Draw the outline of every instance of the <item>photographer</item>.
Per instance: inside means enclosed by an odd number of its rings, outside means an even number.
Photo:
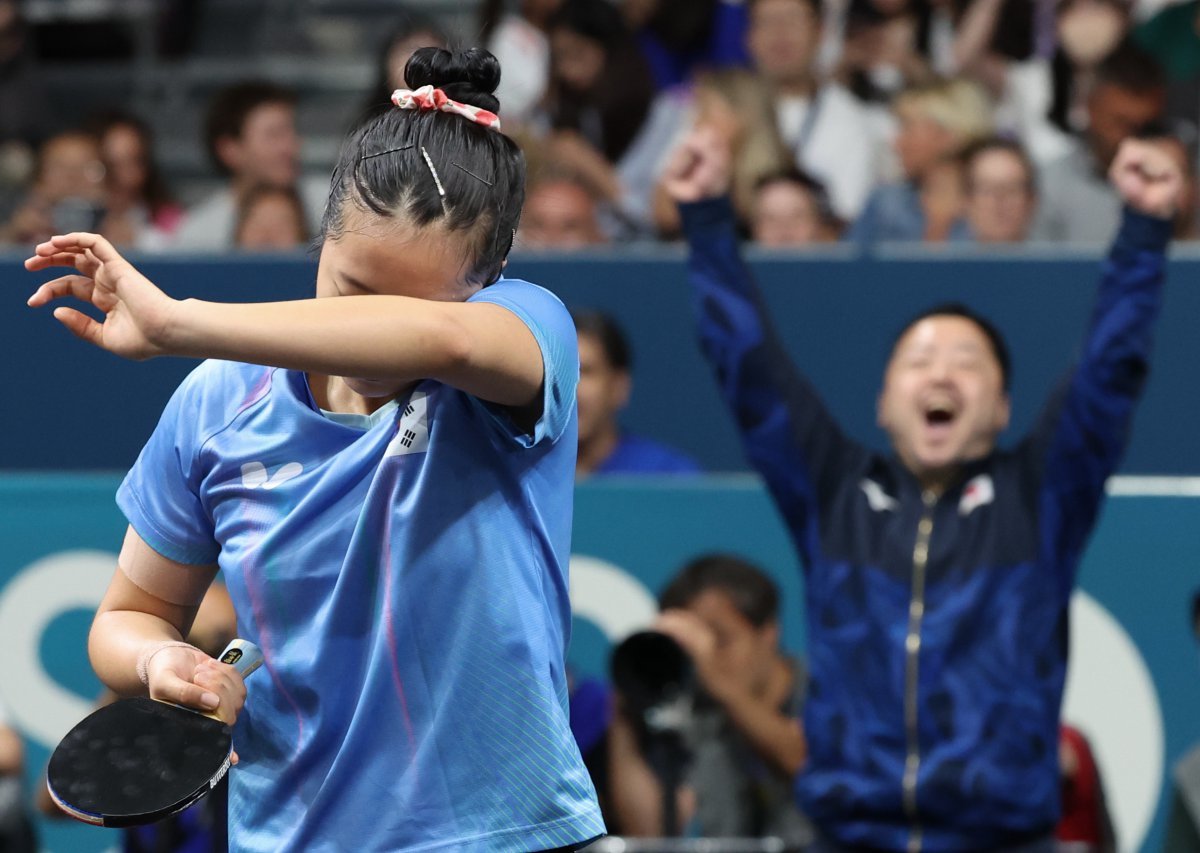
[[[655,836],[688,833],[706,837],[777,836],[790,840],[808,838],[808,822],[793,803],[792,779],[806,760],[807,747],[799,719],[806,681],[802,664],[785,656],[779,647],[778,592],[773,582],[758,569],[733,555],[707,555],[688,563],[662,594],[655,630],[672,638],[690,659],[698,690],[686,740],[692,756],[676,798],[677,828],[664,833],[662,784],[646,755],[644,727],[630,713],[630,704],[619,692],[607,747],[614,830],[629,836]]]

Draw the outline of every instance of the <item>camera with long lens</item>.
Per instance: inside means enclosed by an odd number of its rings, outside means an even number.
[[[643,747],[650,738],[675,736],[686,738],[691,724],[695,692],[695,677],[691,659],[680,645],[668,635],[653,630],[633,633],[614,649],[611,659],[612,682],[623,698],[625,711],[633,724]]]
[[[663,837],[674,836],[677,831],[675,795],[691,758],[690,742],[696,693],[695,673],[691,659],[682,647],[668,635],[653,630],[633,633],[613,650],[610,665],[612,681],[623,700],[625,713],[633,726],[641,753],[658,779],[663,791]]]

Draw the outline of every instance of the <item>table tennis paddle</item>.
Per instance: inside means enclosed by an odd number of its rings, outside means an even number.
[[[53,800],[65,813],[81,821],[105,827],[122,827],[151,823],[175,813],[197,801],[219,783],[230,767],[232,750],[232,729],[226,722],[205,713],[145,697],[120,700],[91,713],[65,736],[50,758],[46,782]],[[234,639],[218,659],[235,667],[245,679],[262,663],[262,652],[251,642]]]

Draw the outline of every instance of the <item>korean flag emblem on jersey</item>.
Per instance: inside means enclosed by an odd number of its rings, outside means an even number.
[[[418,390],[414,392],[399,418],[397,434],[389,444],[384,454],[385,458],[426,452],[429,443],[428,400],[426,392]]]

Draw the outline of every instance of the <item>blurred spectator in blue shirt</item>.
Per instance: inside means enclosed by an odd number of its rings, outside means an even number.
[[[627,339],[613,318],[601,312],[575,310],[572,314],[578,334],[580,365],[580,379],[577,392],[579,412],[579,443],[576,473],[577,480],[593,474],[696,474],[701,470],[697,462],[681,452],[652,440],[625,432],[619,425],[619,415],[628,403],[632,387],[632,356]]]

